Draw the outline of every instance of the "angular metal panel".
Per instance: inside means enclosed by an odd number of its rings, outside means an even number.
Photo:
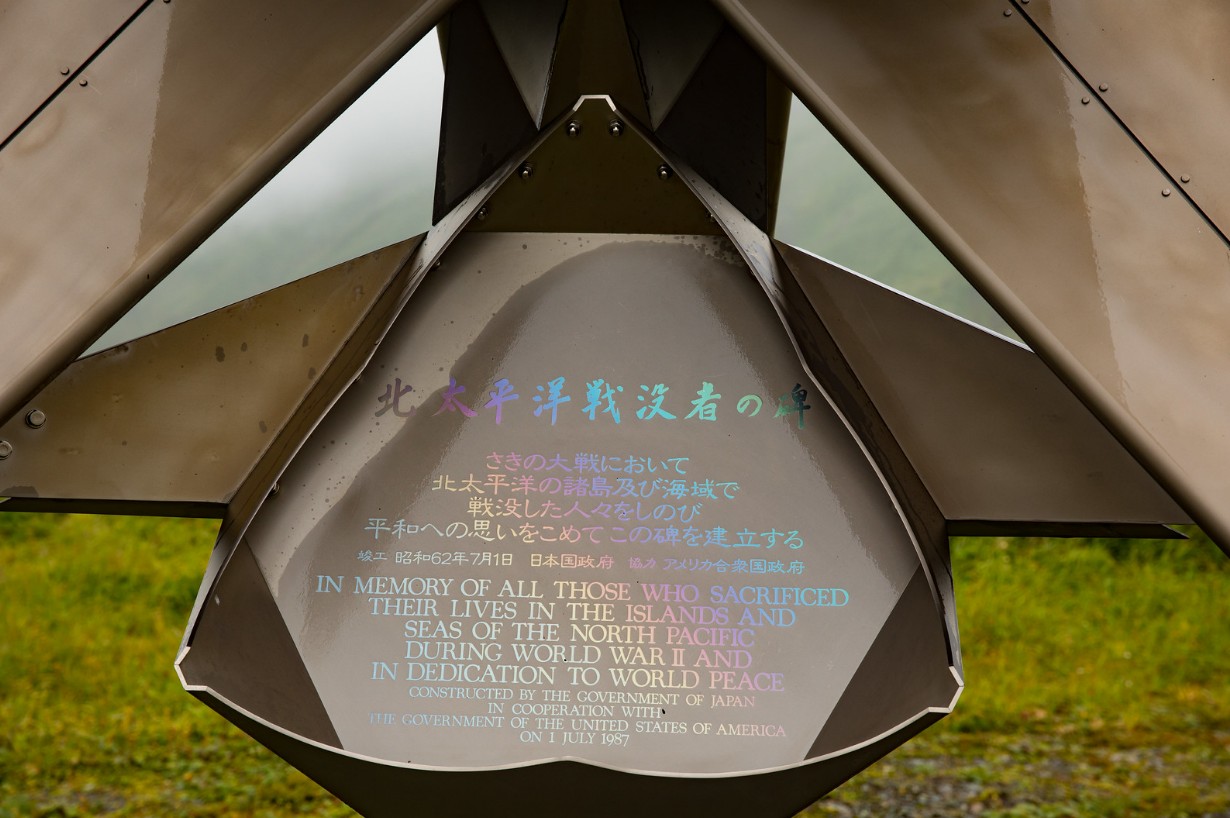
[[[866,736],[869,720],[876,732],[886,732],[926,709],[931,702],[948,700],[955,702],[963,686],[947,664],[936,659],[944,655],[944,635],[932,615],[933,601],[925,574],[920,567],[907,587],[834,709],[832,715],[813,745],[809,755],[815,756],[840,751]]]
[[[127,503],[163,503],[172,515],[179,504],[226,503],[314,385],[382,291],[419,244],[416,237],[196,319],[76,361],[0,429],[0,439],[12,445],[12,454],[0,462],[0,496],[23,498],[22,508],[73,509],[76,504],[55,501],[100,501],[122,511]],[[44,421],[35,429],[28,422],[30,412],[39,412]]]
[[[430,28],[450,3],[445,0],[375,0],[360,14],[348,7],[292,2],[257,4],[236,0],[181,0],[149,4],[66,91],[58,96],[0,152],[0,341],[6,350],[0,362],[0,418],[6,418],[144,294],[323,127]]]
[[[5,77],[5,91],[0,97],[0,146],[53,95],[76,80],[76,72],[145,4],[147,0],[94,0],[84,3],[74,0],[7,0],[0,8],[0,77]]]
[[[770,212],[777,193],[788,118],[789,93],[756,52],[729,26],[725,26],[661,126],[654,135],[762,230],[768,230]]]
[[[480,0],[481,7],[500,51],[536,126],[541,127],[558,34],[568,0]]]
[[[548,93],[542,121],[548,122],[572,108],[581,95],[606,95],[612,97],[621,108],[640,121],[647,122],[649,117],[619,0],[576,0],[569,3],[560,30]]]
[[[666,4],[655,0],[620,0],[627,24],[630,42],[637,64],[650,119],[647,124],[654,129],[660,126],[723,28],[724,21],[707,0],[675,0]],[[710,134],[714,129],[706,129]]]
[[[782,256],[945,515],[950,520],[1057,523],[1184,523],[1188,517],[1041,361],[1028,349],[778,241]]]
[[[439,156],[437,164],[433,222],[437,222],[455,208],[458,202],[492,174],[512,153],[532,140],[537,132],[534,121],[498,48],[477,1],[469,0],[455,7],[442,27],[446,67]]]
[[[718,234],[719,228],[709,220],[707,209],[670,170],[662,179],[663,159],[641,136],[624,126],[619,136],[611,134],[611,122],[626,118],[614,110],[607,98],[587,98],[543,135],[542,143],[527,157],[528,175],[511,177],[496,191],[471,229],[486,231],[658,232],[672,234]],[[571,124],[581,128],[574,136],[568,129]]]
[[[891,16],[853,0],[816,4],[793,0],[715,0],[778,69],[799,95],[1029,344],[1225,551],[1230,551],[1230,431],[1223,408],[1230,403],[1230,323],[1230,258],[1225,243],[1181,196],[1165,195],[1171,183],[1103,107],[1080,101],[1090,93],[1019,13],[971,0],[942,4],[899,4]]]
[[[1230,80],[1230,5],[1216,0],[1092,0],[1070,3],[1036,0],[1020,7],[1083,78],[1089,89],[1085,95],[1097,98],[1115,114],[1168,173],[1175,191],[1189,195],[1225,236],[1230,233],[1230,141],[1226,130],[1230,117],[1230,96],[1225,89]]]
[[[291,729],[308,739],[338,747],[339,740],[248,546],[242,542],[231,557],[224,578],[215,588],[210,601],[211,618],[197,632],[193,647],[180,655],[177,665],[181,677],[190,677],[255,714]]]

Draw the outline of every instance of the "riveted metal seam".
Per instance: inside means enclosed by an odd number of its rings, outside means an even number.
[[[145,0],[125,21],[88,56],[75,71],[70,71],[46,99],[41,103],[9,134],[0,141],[0,151],[2,151],[32,122],[69,86],[80,77],[102,52],[106,50],[149,6],[153,4],[154,0]],[[86,81],[82,79],[81,84],[85,85]]]
[[[1206,212],[1192,197],[1176,178],[1119,115],[1104,96],[1110,87],[1105,83],[1100,83],[1096,92],[1090,81],[1079,71],[1074,63],[1045,32],[1018,0],[1009,0],[1020,12],[1022,16],[1037,35],[1071,75],[1077,79],[1088,91],[1091,97],[1096,98],[1106,112],[1148,159],[1153,166],[1171,183],[1173,189],[1178,190],[1180,194],[1224,244],[1230,247],[1230,237]],[[1162,195],[1168,198],[1171,194],[1171,188],[1162,189]]]

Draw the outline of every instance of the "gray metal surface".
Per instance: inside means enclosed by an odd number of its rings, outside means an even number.
[[[992,521],[1001,521],[1000,534],[1021,523],[1188,523],[1187,516],[1030,350],[778,241],[777,248],[946,517],[949,521],[980,520],[989,534]]]
[[[316,6],[307,12],[299,2],[255,5],[237,0],[178,0],[171,4],[153,2],[0,152],[0,340],[6,351],[0,366],[0,417],[5,419],[91,343],[435,23],[450,3],[377,1],[356,16],[349,8]]]
[[[145,4],[146,0],[97,0],[83,4],[72,0],[8,0],[0,6],[0,76],[5,77],[5,93],[0,96],[0,145],[5,141],[48,100],[64,88],[77,81],[76,72]]]
[[[0,438],[13,445],[13,455],[0,462],[0,496],[17,498],[9,508],[57,510],[69,502],[91,501],[89,509],[170,514],[202,504],[225,504],[296,410],[382,291],[418,246],[420,239],[411,239],[196,319],[76,361],[0,429]],[[25,420],[31,411],[45,412],[46,422],[35,430]]]
[[[1189,195],[1224,235],[1230,233],[1230,167],[1225,160],[1230,144],[1225,129],[1230,117],[1230,97],[1224,89],[1230,81],[1230,6],[1217,0],[1088,0],[1078,3],[1057,3],[1052,0],[1038,0],[1018,7],[1036,25],[1086,82],[1086,94],[1111,110],[1167,173],[1176,195]]]
[[[854,1],[815,4],[792,0],[715,0],[803,99],[1023,338],[1224,550],[1230,551],[1230,468],[1230,436],[1223,409],[1230,401],[1230,324],[1229,257],[1225,243],[1182,196],[1166,195],[1172,184],[1103,106],[1081,102],[1090,92],[1021,15],[971,0],[941,5],[901,4],[890,14]]]

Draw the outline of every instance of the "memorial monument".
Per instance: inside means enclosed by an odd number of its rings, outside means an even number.
[[[175,666],[188,690],[365,815],[472,815],[498,806],[507,815],[791,815],[952,710],[964,686],[947,536],[987,532],[1175,536],[1164,524],[1197,521],[1226,549],[1220,397],[1226,394],[1223,245],[1214,193],[1175,184],[1166,152],[1088,87],[1079,59],[1059,60],[1065,42],[1078,51],[1101,6],[1074,15],[1047,4],[904,6],[892,20],[857,3],[600,1],[376,2],[365,13],[287,3],[259,21],[247,3],[113,3],[70,33],[97,49],[27,110],[12,102],[0,162],[0,231],[20,266],[6,267],[0,402],[0,490],[9,508],[221,516],[223,524]],[[391,62],[437,24],[447,72],[432,230],[235,305],[76,361],[76,356]],[[1031,346],[1024,347],[771,238],[791,89],[842,138]],[[1181,307],[1173,287],[1200,294],[1210,308],[1163,332],[1134,320],[1141,309],[1163,318]],[[78,214],[56,252],[30,250],[72,204]],[[83,170],[77,147],[107,133],[114,161]],[[1172,423],[1173,395],[1198,388],[1202,406]],[[75,199],[52,183],[81,171],[91,189]],[[215,67],[256,85],[218,89]],[[1144,272],[1161,254],[1170,262],[1165,285]],[[161,66],[145,86],[121,81],[145,65]],[[277,62],[302,67],[294,78],[263,72]],[[911,72],[924,53],[938,84]],[[113,205],[132,193],[139,216]],[[1147,205],[1127,193],[1152,185]]]

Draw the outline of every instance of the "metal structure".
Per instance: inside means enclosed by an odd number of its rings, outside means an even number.
[[[10,0],[0,5],[0,68],[23,81],[0,104],[0,491],[6,509],[219,516],[223,525],[176,664],[186,688],[365,814],[404,814],[411,787],[421,814],[470,814],[496,804],[516,816],[589,814],[790,815],[950,711],[963,685],[946,536],[967,533],[1174,536],[1164,524],[1196,521],[1230,553],[1230,444],[1220,410],[1230,392],[1226,216],[1215,122],[1224,122],[1223,5],[1019,2],[873,5],[845,0],[517,0],[372,0],[359,9],[326,4],[107,0],[82,13],[70,4]],[[77,361],[77,357],[415,42],[437,26],[447,69],[432,230],[233,306]],[[790,90],[827,125],[1030,346],[1017,345],[772,238]]]

